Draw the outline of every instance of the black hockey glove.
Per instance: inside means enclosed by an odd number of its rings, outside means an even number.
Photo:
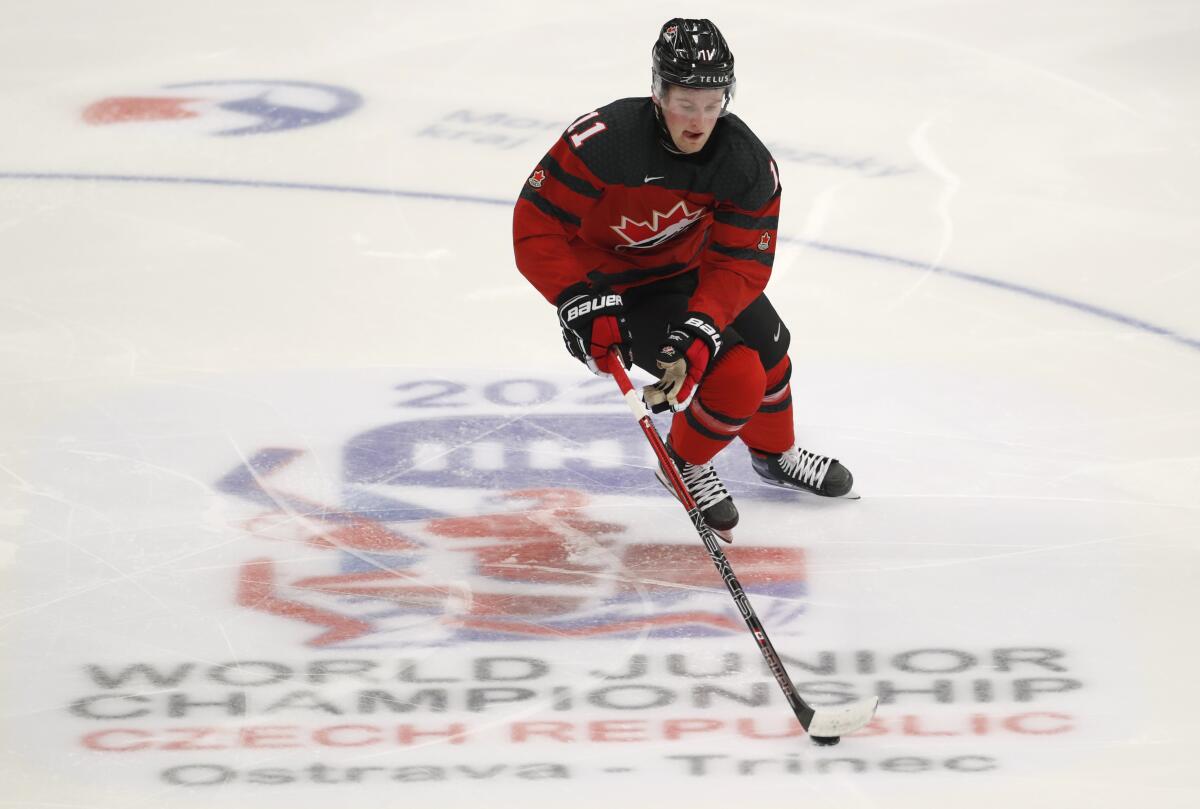
[[[663,377],[656,383],[643,388],[643,401],[655,414],[667,410],[678,412],[687,408],[691,401],[709,363],[716,357],[721,347],[721,334],[710,317],[700,312],[688,312],[684,317],[683,325],[672,327],[665,344],[660,347],[657,357],[657,367],[663,370]]]
[[[595,289],[583,282],[567,288],[558,298],[558,316],[566,349],[596,374],[609,374],[610,347],[618,346],[623,365],[627,370],[632,364],[632,343],[624,312],[624,304],[621,295],[606,289]]]

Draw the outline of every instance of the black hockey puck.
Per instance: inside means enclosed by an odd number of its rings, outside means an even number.
[[[837,745],[840,741],[840,736],[810,736],[811,741],[816,745],[824,747]]]

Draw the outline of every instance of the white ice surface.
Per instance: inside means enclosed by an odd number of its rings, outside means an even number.
[[[1200,15],[1194,2],[1065,2],[631,3],[85,3],[56,0],[8,9],[0,34],[0,373],[0,807],[142,809],[423,805],[569,806],[1110,807],[1200,806],[1200,714],[1192,706],[1200,511],[1200,250]],[[882,695],[876,727],[823,751],[792,733],[787,709],[678,506],[656,487],[641,438],[612,384],[593,380],[562,351],[551,310],[517,274],[510,255],[510,202],[561,126],[611,99],[647,92],[647,50],[659,23],[679,13],[714,18],[738,54],[738,112],[774,150],[786,191],[771,298],[791,327],[797,429],[803,445],[841,457],[855,472],[861,502],[827,502],[763,492],[736,445],[720,461],[744,513],[731,558],[794,679],[813,701]],[[306,82],[352,89],[362,106],[331,123],[266,134],[219,136],[258,119],[220,105],[255,94],[235,81]],[[192,119],[95,124],[84,115],[103,99],[191,97]],[[516,617],[549,628],[545,639],[464,639],[461,621]],[[653,637],[643,622],[693,612],[720,626],[713,636]],[[328,110],[332,96],[294,85],[271,90],[270,101]],[[271,448],[292,461],[218,485]]]

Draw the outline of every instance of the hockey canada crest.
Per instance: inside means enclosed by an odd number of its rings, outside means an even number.
[[[771,237],[770,231],[763,231],[757,247],[759,251],[765,251],[769,250]]]
[[[546,178],[546,172],[539,167],[531,175],[528,180],[529,185],[535,188],[541,188]]]
[[[654,209],[646,220],[635,220],[623,215],[619,224],[610,227],[625,243],[616,245],[616,250],[643,249],[654,248],[678,235],[703,218],[706,212],[705,208],[699,207],[695,210],[690,209],[685,201],[680,201],[664,213]]]

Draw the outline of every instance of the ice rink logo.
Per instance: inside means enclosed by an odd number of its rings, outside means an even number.
[[[348,88],[331,85],[295,81],[230,80],[170,84],[146,95],[109,97],[90,104],[83,112],[83,121],[96,126],[142,122],[173,122],[211,135],[228,136],[258,135],[292,130],[326,123],[347,116],[361,106],[363,97]]]
[[[311,626],[303,642],[313,648],[392,648],[490,641],[643,636],[707,637],[744,631],[743,623],[698,541],[683,532],[677,542],[664,541],[662,531],[606,504],[607,496],[645,490],[646,476],[637,431],[607,429],[608,416],[573,416],[430,418],[404,421],[363,432],[347,442],[342,452],[343,499],[336,507],[296,491],[297,484],[327,464],[296,448],[263,448],[220,479],[217,489],[261,508],[238,526],[262,552],[247,557],[237,573],[236,600],[241,607]],[[727,551],[747,591],[764,598],[759,613],[780,629],[802,616],[806,584],[802,549],[740,545]],[[564,443],[553,437],[582,434],[585,440]]]

